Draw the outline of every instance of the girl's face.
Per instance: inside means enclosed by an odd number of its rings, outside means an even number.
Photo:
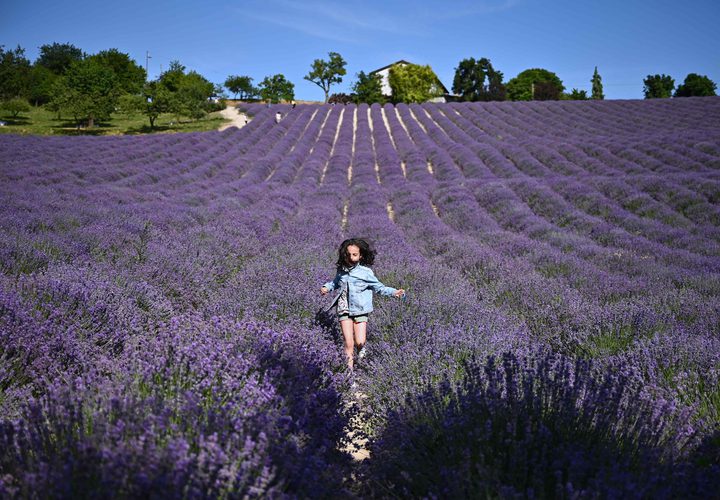
[[[347,248],[347,259],[348,263],[353,264],[353,265],[359,262],[361,258],[360,248],[355,245],[349,245]]]

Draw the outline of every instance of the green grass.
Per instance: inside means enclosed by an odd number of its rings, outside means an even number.
[[[583,345],[581,350],[583,354],[590,358],[602,358],[619,354],[628,350],[639,336],[632,325],[625,324],[615,328],[605,329],[597,334],[590,337],[587,342]]]
[[[6,126],[0,126],[0,133],[44,135],[113,135],[159,133],[191,132],[215,130],[228,121],[217,112],[210,113],[205,118],[198,120],[191,120],[186,118],[178,119],[174,114],[163,114],[156,119],[154,128],[150,129],[148,117],[140,114],[129,116],[125,114],[113,114],[109,121],[99,122],[91,129],[84,128],[78,129],[71,116],[63,115],[59,118],[56,113],[49,111],[42,107],[32,107],[29,113],[20,113],[17,118],[0,110],[0,120],[6,122]]]

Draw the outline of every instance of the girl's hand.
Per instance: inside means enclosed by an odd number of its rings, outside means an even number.
[[[321,295],[326,295],[329,291],[326,287],[322,286],[320,290]]]
[[[398,298],[401,298],[405,296],[405,290],[403,289],[398,289],[395,293],[394,291],[394,296]]]

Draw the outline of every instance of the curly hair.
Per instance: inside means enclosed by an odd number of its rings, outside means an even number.
[[[359,263],[365,266],[371,266],[374,262],[376,253],[364,239],[356,238],[351,238],[343,241],[338,251],[338,259],[336,265],[338,271],[341,271],[345,268],[353,266],[348,257],[348,247],[352,245],[359,247],[361,257]]]

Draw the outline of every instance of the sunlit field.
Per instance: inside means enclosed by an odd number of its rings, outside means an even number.
[[[349,105],[247,106],[254,118],[243,129],[177,134],[101,137],[0,136],[0,496],[69,498],[420,497],[661,498],[716,497],[720,482],[720,97],[621,101],[502,102],[407,105]],[[365,237],[378,252],[373,271],[386,284],[407,290],[405,301],[377,296],[368,327],[368,354],[349,374],[330,297],[319,294],[321,285],[334,277],[338,245],[347,237]],[[351,452],[364,449],[364,461]]]

